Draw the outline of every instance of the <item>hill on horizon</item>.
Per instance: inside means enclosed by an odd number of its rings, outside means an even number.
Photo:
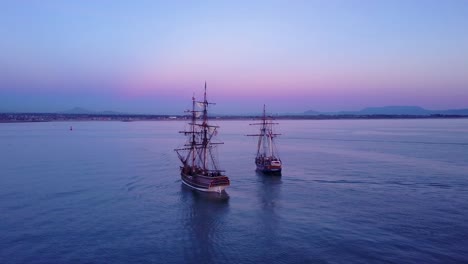
[[[468,108],[458,109],[434,110],[430,110],[417,106],[384,106],[382,107],[367,107],[357,111],[347,111],[325,112],[310,110],[299,113],[286,112],[276,113],[273,115],[280,116],[297,116],[304,115],[308,116],[321,115],[411,115],[418,116],[443,115],[461,115],[468,116]],[[173,115],[175,114],[157,113],[127,113],[109,110],[101,111],[95,111],[80,107],[75,107],[64,111],[55,112],[57,114],[73,114],[96,115]],[[216,113],[211,116],[254,116],[258,113],[230,114],[224,114]],[[35,113],[32,112],[8,111],[5,109],[1,109],[0,113],[13,113],[17,114],[22,113]],[[39,113],[47,113],[47,112],[36,112]],[[53,114],[54,112],[48,112]]]
[[[428,115],[426,116],[438,114],[445,115],[468,115],[468,109],[459,109],[437,110],[430,110],[417,106],[384,106],[382,107],[367,107],[361,110],[357,111],[349,111],[327,112],[321,112],[310,110],[304,112],[305,115]]]

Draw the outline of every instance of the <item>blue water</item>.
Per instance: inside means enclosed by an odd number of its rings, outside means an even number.
[[[255,139],[242,135],[255,132],[249,121],[220,121],[219,139],[226,143],[219,148],[219,161],[231,179],[231,185],[224,196],[208,195],[187,189],[179,179],[178,160],[173,150],[185,140],[178,132],[184,128],[184,123],[176,121],[134,122],[68,122],[0,124],[0,263],[457,263],[468,262],[468,119],[445,119],[441,120],[370,120],[280,121],[278,146],[284,165],[283,177],[260,176],[254,169]]]

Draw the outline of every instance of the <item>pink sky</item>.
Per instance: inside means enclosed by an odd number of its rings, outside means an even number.
[[[77,106],[100,110],[109,109],[118,111],[162,113],[180,113],[193,94],[201,95],[204,82],[208,81],[209,97],[218,102],[217,110],[223,113],[238,113],[255,111],[265,103],[275,112],[303,112],[311,109],[321,111],[358,110],[368,106],[401,105],[416,105],[431,109],[468,108],[468,3],[464,1],[359,1],[254,2],[181,4],[144,1],[137,4],[88,2],[76,4],[47,1],[40,1],[25,6],[11,1],[0,12],[0,34],[6,36],[0,44],[0,110],[23,111],[59,111]]]

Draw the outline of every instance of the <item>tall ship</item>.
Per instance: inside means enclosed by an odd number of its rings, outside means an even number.
[[[187,128],[183,131],[178,132],[186,136],[187,140],[183,147],[175,149],[179,158],[182,163],[180,170],[181,179],[184,184],[196,190],[207,192],[216,192],[220,193],[230,185],[230,179],[225,175],[225,171],[220,169],[217,161],[216,152],[216,146],[224,143],[220,142],[211,142],[217,133],[218,126],[208,124],[208,106],[215,103],[208,102],[206,94],[206,81],[203,101],[196,101],[195,97],[192,97],[192,109],[187,111],[190,115],[190,121]]]
[[[249,124],[252,125],[260,125],[260,133],[256,134],[246,135],[249,136],[253,136],[258,137],[257,152],[255,160],[256,169],[264,173],[281,174],[282,168],[282,163],[277,150],[275,142],[275,137],[281,134],[273,133],[273,126],[277,124],[273,122],[273,118],[267,117],[265,108],[265,104],[263,107],[263,114],[261,118],[259,123]]]

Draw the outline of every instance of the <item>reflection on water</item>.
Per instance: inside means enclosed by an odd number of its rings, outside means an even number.
[[[257,185],[257,196],[262,209],[258,211],[258,216],[261,221],[261,225],[258,227],[262,229],[264,244],[271,248],[275,248],[281,238],[279,233],[280,217],[278,210],[280,206],[282,178],[281,175],[269,174],[264,174],[260,172],[255,172],[258,180]]]
[[[280,195],[282,180],[282,176],[273,174],[265,174],[256,171],[256,175],[259,181],[258,188],[258,196],[261,203],[264,209],[274,210],[275,206],[275,202],[278,201]]]
[[[220,249],[219,244],[223,239],[224,233],[224,225],[229,208],[229,195],[224,191],[220,193],[211,193],[196,191],[181,183],[181,191],[185,205],[186,217],[184,217],[186,222],[184,225],[189,233],[188,235],[189,241],[187,250],[184,251],[186,263],[214,263],[225,259]]]
[[[220,140],[226,143],[219,150],[220,164],[231,178],[231,185],[224,194],[197,192],[181,184],[179,172],[180,161],[172,150],[181,143],[180,130],[186,123],[177,121],[139,122],[79,122],[71,133],[62,122],[13,124],[0,124],[0,263],[332,263],[401,263],[468,263],[465,239],[468,233],[468,187],[467,169],[468,119],[446,120],[336,120],[323,121],[301,120],[281,121],[282,136],[279,143],[285,168],[282,176],[256,174],[254,170],[255,142],[244,138],[250,121],[220,121]],[[373,133],[359,131],[378,131]]]

